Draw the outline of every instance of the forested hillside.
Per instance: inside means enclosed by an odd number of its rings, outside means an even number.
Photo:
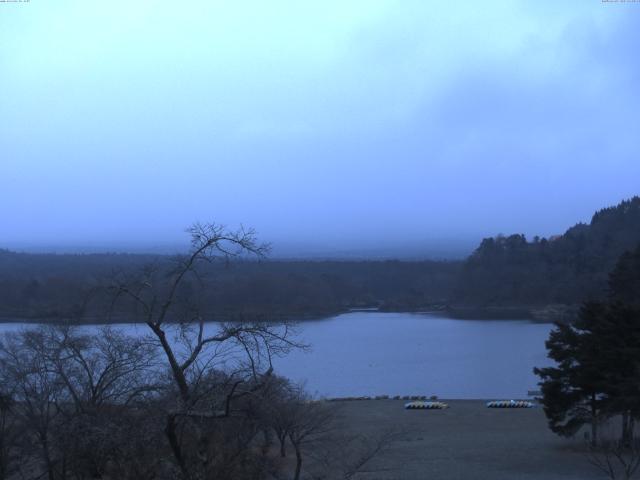
[[[454,300],[463,305],[492,306],[562,304],[576,304],[587,298],[598,298],[606,291],[608,275],[621,255],[626,251],[634,250],[640,243],[640,197],[634,197],[613,207],[602,209],[594,214],[589,224],[577,224],[558,237],[546,239],[535,238],[530,242],[522,235],[501,236],[484,239],[462,268]]]

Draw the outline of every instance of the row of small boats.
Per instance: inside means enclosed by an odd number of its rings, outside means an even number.
[[[444,409],[449,408],[447,403],[436,401],[413,401],[405,404],[405,409]]]
[[[532,408],[535,406],[533,402],[527,401],[501,400],[497,401],[491,401],[486,404],[487,408]],[[405,404],[405,409],[444,409],[449,408],[448,404],[438,401],[413,401]]]
[[[503,401],[491,401],[487,403],[487,408],[532,408],[535,406],[533,402],[527,401],[501,400]]]

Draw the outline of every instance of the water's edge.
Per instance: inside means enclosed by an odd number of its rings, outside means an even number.
[[[319,313],[288,315],[260,318],[249,318],[248,321],[284,322],[291,321],[298,323],[322,321],[346,314],[357,312],[373,312],[397,314],[435,314],[452,319],[485,321],[508,320],[525,320],[537,323],[570,322],[576,315],[579,306],[571,305],[516,306],[453,306],[431,305],[420,308],[387,310],[383,308],[370,307],[352,308],[336,311],[327,311]],[[114,317],[107,322],[102,318],[62,319],[58,317],[0,316],[0,323],[51,324],[61,324],[92,325],[144,323],[143,321],[135,321],[128,317]],[[237,322],[241,321],[238,317],[229,316],[209,319],[206,322]]]

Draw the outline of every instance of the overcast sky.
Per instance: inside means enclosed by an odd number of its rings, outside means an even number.
[[[27,3],[0,3],[0,248],[154,248],[184,241],[184,228],[195,220],[252,226],[282,254],[330,254],[334,252],[394,252],[397,257],[453,244],[473,245],[482,237],[499,233],[556,234],[579,221],[588,221],[593,211],[640,192],[640,3],[607,3],[600,0],[508,1],[377,0],[267,1],[32,0]]]

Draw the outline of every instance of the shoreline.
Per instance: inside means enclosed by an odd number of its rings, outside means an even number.
[[[573,305],[511,306],[461,306],[436,304],[422,307],[408,308],[358,307],[314,313],[298,314],[274,315],[270,318],[266,315],[245,316],[241,315],[221,315],[219,319],[206,320],[206,322],[291,322],[300,323],[321,321],[342,315],[352,313],[427,314],[438,315],[455,320],[492,321],[528,321],[536,323],[553,323],[557,321],[564,323],[572,320],[577,314],[578,306]],[[82,320],[48,316],[27,316],[1,315],[0,324],[13,323],[36,324],[65,324],[72,323],[78,325],[109,325],[145,323],[120,316],[113,317],[109,322],[102,318],[90,317]]]

